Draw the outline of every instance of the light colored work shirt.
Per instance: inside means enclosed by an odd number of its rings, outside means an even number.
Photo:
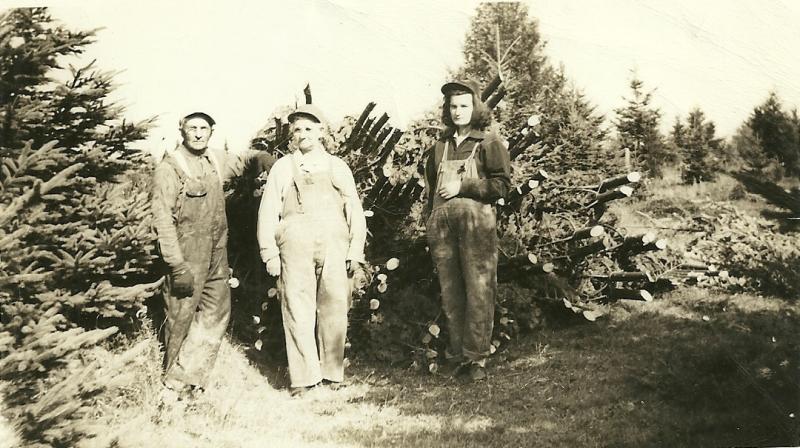
[[[258,213],[258,229],[257,233],[261,257],[265,263],[280,254],[275,233],[282,216],[283,206],[287,191],[293,184],[293,166],[296,162],[301,173],[315,173],[330,169],[333,185],[342,197],[349,230],[349,246],[346,259],[364,263],[364,249],[366,238],[366,221],[351,170],[343,160],[326,152],[323,147],[319,147],[304,154],[298,150],[282,157],[275,163],[269,174]]]

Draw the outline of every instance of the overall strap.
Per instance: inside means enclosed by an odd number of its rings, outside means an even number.
[[[441,159],[439,163],[438,169],[437,172],[441,173],[445,164],[448,160],[448,149],[450,145],[449,139],[444,140],[444,147]]]
[[[475,158],[474,157],[478,148],[480,145],[480,141],[474,141],[472,150],[470,154],[466,160],[470,160]]]
[[[189,168],[188,163],[184,155],[178,150],[174,150],[172,154],[180,170],[185,174],[187,178],[195,178],[192,174]],[[219,162],[217,158],[214,153],[210,149],[206,149],[206,153],[214,168],[216,172],[218,178],[221,185],[223,184],[223,177]]]
[[[292,160],[292,183],[295,189],[296,193],[298,206],[297,213],[304,213],[303,208],[303,203],[302,198],[301,189],[298,183],[298,179],[302,176],[299,169],[299,161],[297,160],[298,156],[295,153],[290,156]]]
[[[443,170],[444,162],[448,162],[448,150],[450,146],[450,139],[444,141],[444,148],[438,171],[441,172],[442,168]],[[480,141],[473,141],[473,147],[470,154],[464,161],[466,163],[470,163],[475,157],[476,152],[480,145]]]
[[[187,178],[193,178],[192,174],[190,170],[187,162],[183,154],[178,150],[176,150],[171,153],[178,167],[183,173]]]
[[[464,166],[464,170],[465,176],[473,178],[480,178],[481,176],[477,169],[477,165],[475,159],[476,152],[480,145],[480,141],[475,141],[471,152],[469,156],[465,159]]]

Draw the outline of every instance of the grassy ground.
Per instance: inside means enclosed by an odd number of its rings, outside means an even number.
[[[243,348],[225,344],[213,374],[213,384],[192,409],[158,410],[158,351],[154,340],[149,355],[141,360],[135,381],[114,397],[105,397],[96,413],[99,437],[85,441],[83,446],[114,447],[415,446],[667,446],[790,446],[800,444],[800,383],[797,334],[800,307],[778,300],[745,295],[727,296],[689,289],[648,304],[630,304],[600,323],[568,323],[524,338],[497,357],[486,383],[474,384],[358,361],[348,369],[353,384],[339,391],[320,389],[301,399],[290,399],[280,366],[250,362]]]
[[[285,368],[254,350],[226,342],[217,361],[208,391],[189,408],[159,408],[161,354],[152,331],[145,331],[128,346],[148,347],[116,390],[99,396],[96,411],[84,424],[99,436],[81,442],[80,447],[193,447],[204,448],[293,446],[446,446],[464,447],[546,446],[673,447],[722,446],[800,446],[800,339],[800,302],[749,295],[733,295],[688,288],[662,296],[650,303],[627,303],[593,323],[581,320],[557,323],[514,341],[506,350],[494,356],[487,382],[474,384],[357,359],[347,370],[352,384],[343,390],[318,389],[301,399],[289,398]],[[750,197],[731,198],[736,182],[724,175],[718,182],[681,187],[675,173],[648,185],[649,199],[611,210],[620,226],[634,232],[654,229],[679,251],[693,237],[691,230],[673,229],[682,222],[678,217],[701,213],[706,202],[728,201],[748,215],[759,215],[765,204]],[[5,447],[3,437],[14,437],[13,428],[0,419],[0,447]]]

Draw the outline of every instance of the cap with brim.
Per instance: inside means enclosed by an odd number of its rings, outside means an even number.
[[[216,123],[214,119],[209,115],[203,112],[193,112],[183,117],[183,121],[186,121],[195,118],[200,118],[206,121],[210,126],[214,126]]]
[[[309,104],[304,104],[299,106],[293,111],[289,114],[287,118],[290,123],[298,118],[303,117],[311,118],[315,121],[319,123],[325,123],[326,119],[322,113],[316,106]]]
[[[480,96],[481,92],[480,88],[477,82],[473,80],[465,79],[463,80],[457,80],[446,83],[441,87],[441,92],[446,95],[455,90],[466,90],[472,93],[472,94]]]

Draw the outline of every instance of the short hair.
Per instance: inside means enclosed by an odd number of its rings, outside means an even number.
[[[472,98],[473,109],[470,124],[471,128],[478,130],[484,130],[490,126],[492,122],[492,116],[491,111],[480,99],[474,92],[466,89],[456,88],[448,91],[444,96],[444,101],[442,109],[442,122],[446,127],[451,128],[455,127],[450,114],[450,101],[453,96],[466,94],[470,94]]]

